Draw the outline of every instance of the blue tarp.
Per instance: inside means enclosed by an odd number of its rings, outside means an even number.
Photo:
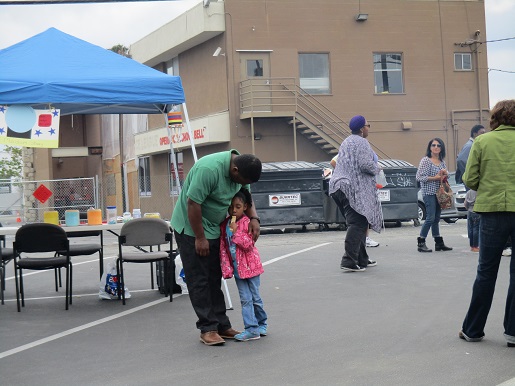
[[[168,75],[106,49],[92,44],[52,28],[43,32],[0,51],[0,105],[27,104],[35,108],[46,108],[50,106],[61,109],[61,115],[76,114],[98,114],[159,113],[165,111],[165,105],[180,104],[185,102],[184,92],[180,77]]]

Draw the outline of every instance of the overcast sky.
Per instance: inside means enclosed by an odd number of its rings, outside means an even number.
[[[203,0],[185,0],[183,1],[149,1],[117,3],[42,5],[24,5],[10,6],[0,5],[0,50],[52,27],[94,44],[107,48],[120,44],[128,46],[166,23],[182,12]],[[498,100],[515,98],[515,39],[488,43],[488,65],[489,69],[490,105],[493,106]],[[485,0],[487,29],[486,34],[488,41],[500,39],[515,38],[515,0]],[[484,40],[486,35],[482,34],[479,40]]]

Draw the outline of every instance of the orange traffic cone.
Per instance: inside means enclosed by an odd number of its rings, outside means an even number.
[[[17,215],[16,220],[17,223],[21,223],[21,219],[19,211],[17,211]]]

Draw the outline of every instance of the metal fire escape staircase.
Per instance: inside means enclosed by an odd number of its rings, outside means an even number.
[[[294,78],[272,78],[268,79],[253,79],[242,81],[240,85],[240,119],[267,118],[286,118],[289,124],[295,128],[297,133],[302,135],[330,155],[336,155],[341,143],[350,133],[344,121],[331,111],[314,97],[298,86]]]

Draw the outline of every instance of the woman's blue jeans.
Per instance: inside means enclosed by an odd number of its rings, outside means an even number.
[[[235,277],[236,284],[238,289],[242,310],[242,315],[245,329],[251,333],[259,333],[258,328],[261,326],[267,326],[267,315],[263,307],[263,302],[259,294],[260,280],[260,275],[246,279],[239,279]]]
[[[439,227],[440,217],[441,213],[441,209],[436,197],[436,195],[423,195],[423,200],[425,205],[426,211],[426,218],[424,223],[420,231],[420,237],[426,238],[428,234],[431,228],[433,238],[440,236]]]
[[[484,329],[494,294],[496,281],[504,247],[509,237],[515,240],[515,212],[494,212],[490,213],[481,213],[480,230],[479,264],[477,270],[477,275],[474,283],[471,302],[462,327],[464,334],[471,338],[480,338],[484,336]],[[505,337],[508,342],[515,343],[515,259],[506,257],[510,259],[509,266],[510,275],[508,292],[506,301],[504,321]]]
[[[469,210],[467,213],[467,221],[468,235],[470,247],[479,247],[480,229],[480,214],[474,212]]]

